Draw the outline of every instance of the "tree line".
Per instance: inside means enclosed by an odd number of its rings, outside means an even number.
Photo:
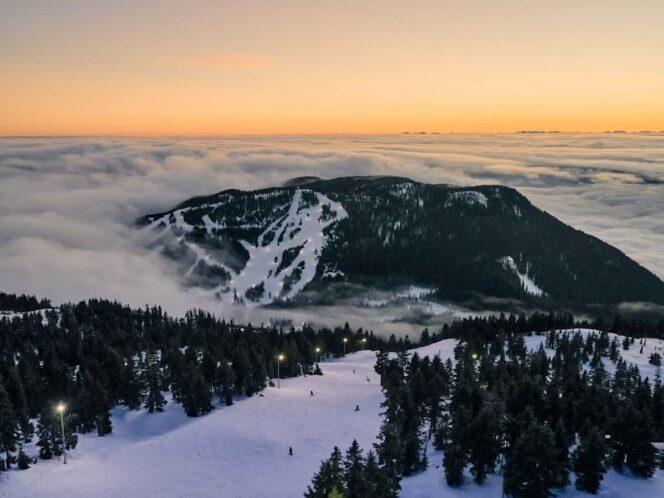
[[[43,299],[39,300],[34,296],[22,294],[22,295],[11,294],[3,292],[0,292],[0,311],[25,312],[29,312],[41,309],[51,308],[51,302],[47,299]]]

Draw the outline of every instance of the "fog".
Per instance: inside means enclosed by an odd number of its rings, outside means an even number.
[[[169,262],[145,249],[137,240],[134,221],[144,214],[163,211],[188,198],[230,188],[252,189],[277,185],[295,176],[314,175],[326,178],[345,175],[399,175],[426,182],[466,185],[499,183],[517,188],[535,204],[573,226],[613,244],[660,277],[664,276],[664,135],[519,134],[515,135],[443,135],[192,138],[0,138],[0,290],[34,294],[60,302],[99,297],[115,299],[132,305],[159,304],[174,315],[196,306],[240,320],[266,321],[277,312],[224,307],[198,290],[182,288]],[[346,308],[315,312],[319,320],[334,323],[341,313],[360,326],[371,323],[364,310]],[[297,323],[312,318],[307,309],[286,313]],[[403,324],[375,324],[383,330],[398,330]]]

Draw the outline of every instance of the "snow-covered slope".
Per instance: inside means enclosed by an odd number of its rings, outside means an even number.
[[[42,461],[27,471],[10,470],[0,485],[0,496],[25,498],[68,497],[134,497],[157,496],[166,498],[185,497],[281,498],[302,496],[321,460],[327,458],[335,444],[344,451],[355,437],[364,449],[370,448],[378,433],[382,396],[377,376],[373,370],[375,353],[363,351],[321,365],[325,375],[282,380],[280,389],[267,387],[263,394],[239,401],[230,407],[219,407],[208,415],[198,418],[187,418],[179,404],[169,402],[164,413],[132,412],[117,408],[113,414],[114,434],[104,438],[84,434],[65,467],[60,461]],[[410,498],[426,498],[436,496],[501,496],[501,478],[492,474],[482,487],[472,483],[470,476],[461,488],[453,489],[445,484],[441,463],[443,455],[430,449],[428,469],[420,474],[403,480],[401,497]],[[635,479],[611,470],[605,476],[600,493],[605,497],[664,496],[664,472],[660,471],[652,480]],[[636,363],[645,375],[649,373],[648,355],[662,347],[662,342],[648,339],[643,355],[635,343],[629,351],[621,351],[627,360]],[[440,355],[442,359],[452,358],[456,340],[449,339],[413,350],[422,356]],[[587,496],[570,485],[559,496]],[[537,348],[544,336],[527,337],[528,347]],[[293,447],[294,455],[288,456],[289,445]]]
[[[249,234],[267,224],[254,243],[244,239],[238,239],[246,253],[242,266],[238,270],[215,257],[213,252],[185,235],[194,233],[196,227],[184,219],[193,210],[210,209],[214,211],[230,201],[224,197],[216,203],[193,207],[184,207],[154,218],[146,228],[147,233],[155,232],[157,239],[174,232],[178,242],[195,256],[184,276],[189,277],[201,268],[217,267],[225,277],[214,290],[218,298],[257,304],[267,304],[279,299],[290,299],[298,293],[316,276],[319,260],[330,236],[326,229],[348,216],[343,206],[320,193],[295,189],[287,209],[282,215],[283,205],[276,209],[277,216],[261,218],[261,223],[236,223],[232,228],[236,231],[248,230]],[[230,228],[227,223],[212,220],[207,213],[200,217],[207,235]]]
[[[113,434],[103,438],[92,435],[81,436],[78,447],[70,456],[66,466],[59,461],[42,461],[27,471],[10,471],[6,480],[0,484],[0,496],[30,498],[71,497],[123,498],[154,496],[162,498],[189,497],[259,497],[288,498],[302,495],[323,458],[327,458],[335,444],[345,450],[355,437],[365,449],[371,445],[379,430],[381,393],[377,375],[373,372],[374,352],[365,351],[348,356],[342,360],[321,364],[325,375],[282,380],[280,389],[267,387],[263,394],[239,401],[229,407],[221,407],[201,418],[187,418],[179,404],[169,403],[164,413],[131,412],[118,408],[113,415]],[[289,445],[293,447],[294,455],[288,456]],[[357,404],[360,412],[353,411]]]

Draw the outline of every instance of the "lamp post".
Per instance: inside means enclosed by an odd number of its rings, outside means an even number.
[[[61,401],[57,406],[56,410],[60,413],[61,423],[62,436],[63,452],[63,464],[67,464],[66,445],[65,439],[64,420],[64,416],[65,406]]]
[[[363,350],[367,341],[367,338],[362,338],[361,342],[362,346],[362,348]]]
[[[317,363],[316,358],[318,358],[318,362],[320,361],[320,353],[321,349],[320,347],[317,347],[315,348],[314,363]]]
[[[283,354],[279,354],[278,356],[277,354],[277,387],[280,388],[280,362],[285,358]]]
[[[346,344],[348,340],[345,336],[343,339],[343,353],[344,357],[346,353]]]

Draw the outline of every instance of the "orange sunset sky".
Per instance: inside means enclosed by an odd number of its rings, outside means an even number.
[[[336,1],[107,0],[1,0],[0,5],[0,135],[174,135],[325,133],[387,133],[424,130],[443,132],[507,132],[524,129],[582,131],[664,129],[664,1],[563,0],[423,1]]]

